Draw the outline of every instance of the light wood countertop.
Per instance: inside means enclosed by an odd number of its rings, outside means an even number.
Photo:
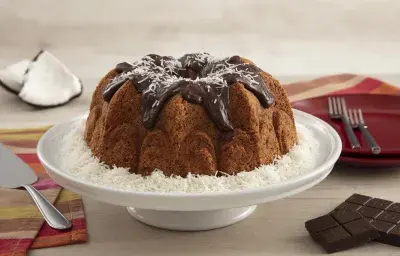
[[[210,231],[198,232],[175,232],[158,229],[147,226],[131,218],[125,208],[101,203],[88,199],[83,200],[87,217],[89,240],[89,244],[73,245],[56,248],[33,250],[30,255],[44,256],[91,255],[180,255],[306,255],[325,255],[324,251],[311,239],[304,227],[304,221],[322,215],[328,212],[350,195],[355,192],[393,200],[399,200],[400,188],[400,169],[387,170],[381,169],[368,170],[336,166],[331,175],[321,183],[311,189],[288,198],[261,205],[256,210],[250,217],[234,225],[224,228]],[[337,255],[372,255],[376,256],[399,255],[399,248],[373,242],[360,247],[339,253]]]

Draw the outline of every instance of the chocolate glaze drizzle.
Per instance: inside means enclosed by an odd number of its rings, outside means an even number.
[[[143,124],[148,129],[154,127],[158,119],[159,113],[169,98],[178,93],[187,101],[197,104],[203,104],[211,119],[221,131],[233,131],[233,127],[228,117],[229,91],[230,86],[237,82],[241,83],[256,96],[264,108],[270,107],[274,102],[273,97],[268,90],[268,87],[260,76],[261,69],[253,65],[243,62],[239,56],[235,56],[223,59],[216,59],[206,53],[195,53],[193,54],[187,54],[178,59],[168,56],[161,56],[153,54],[147,55],[140,60],[131,64],[126,62],[118,64],[115,69],[119,74],[109,83],[105,89],[103,96],[105,100],[109,102],[118,89],[127,81],[131,80],[136,89],[141,93],[141,111]]]

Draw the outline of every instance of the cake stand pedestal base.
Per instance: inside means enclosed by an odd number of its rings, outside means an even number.
[[[245,207],[219,210],[201,211],[165,211],[149,210],[127,207],[129,214],[139,221],[152,226],[165,229],[183,231],[198,231],[214,229],[225,227],[241,221],[253,213],[257,206],[255,205]]]

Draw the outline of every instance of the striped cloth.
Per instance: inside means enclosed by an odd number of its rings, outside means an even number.
[[[352,74],[337,74],[339,75],[326,76],[313,80],[293,83],[285,86],[287,92],[290,100],[292,102],[325,95],[344,94],[377,94],[396,95],[400,95],[400,88],[370,77],[366,77]]]
[[[0,189],[0,256],[19,255],[25,255],[29,248],[40,248],[87,242],[87,234],[82,202],[79,196],[58,186],[46,175],[36,156],[36,146],[37,142],[47,128],[39,128],[12,130],[0,130],[0,141],[8,146],[35,170],[40,179],[35,185],[51,202],[55,202],[56,207],[73,222],[73,229],[65,232],[55,231],[45,224],[40,214],[25,191],[21,190]],[[360,93],[383,94],[400,95],[400,89],[376,79],[349,74],[341,74],[321,78],[309,81],[295,83],[285,86],[291,102],[329,94],[345,94]]]
[[[4,189],[0,188],[0,256],[13,256],[26,255],[28,249],[51,247],[70,244],[87,242],[87,233],[82,201],[80,197],[70,191],[63,189],[52,180],[48,176],[39,161],[36,154],[36,146],[39,139],[48,128],[47,126],[42,128],[26,129],[0,129],[0,142],[7,146],[32,168],[39,177],[39,181],[34,184],[34,187],[39,190],[50,202],[54,203],[58,210],[64,214],[68,219],[72,221],[73,229],[66,231],[57,231],[49,227],[44,221],[39,211],[26,191],[13,189]]]

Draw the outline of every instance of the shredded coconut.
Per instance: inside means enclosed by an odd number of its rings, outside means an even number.
[[[170,192],[193,193],[238,191],[250,188],[262,187],[285,181],[304,174],[312,170],[315,165],[315,157],[318,153],[319,143],[314,137],[312,131],[304,126],[297,124],[298,144],[294,146],[290,152],[283,156],[274,160],[273,164],[263,165],[249,172],[241,172],[236,175],[211,176],[207,175],[194,175],[189,173],[185,179],[179,176],[167,177],[159,170],[154,170],[150,176],[143,176],[129,173],[129,168],[109,167],[93,156],[83,137],[85,121],[79,127],[71,130],[63,139],[63,146],[61,151],[62,167],[65,171],[89,183],[112,187],[129,191],[146,192],[161,192],[166,193]]]

